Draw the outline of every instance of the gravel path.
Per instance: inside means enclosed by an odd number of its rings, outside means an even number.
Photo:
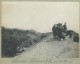
[[[77,58],[78,56],[78,43],[74,42],[73,43],[71,39],[67,39],[62,41],[55,40],[51,37],[53,36],[50,36],[44,39],[44,40],[33,46],[29,48],[26,48],[26,50],[24,52],[17,56],[12,59],[20,61],[18,60],[28,60],[30,58],[35,58],[39,59],[48,58]]]

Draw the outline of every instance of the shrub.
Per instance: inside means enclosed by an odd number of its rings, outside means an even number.
[[[33,43],[34,42],[39,42],[40,40],[41,34],[40,33],[33,30],[25,30],[15,29],[11,29],[3,27],[2,28],[2,56],[7,57],[11,56],[9,57],[14,56],[15,56],[18,51],[19,53],[18,47],[21,51],[22,48],[27,47]]]

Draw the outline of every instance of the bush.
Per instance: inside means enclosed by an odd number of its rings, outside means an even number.
[[[15,29],[11,29],[3,27],[2,28],[2,57],[9,57],[14,56],[18,53],[16,52],[19,52],[18,47],[21,51],[22,48],[27,47],[33,43],[34,42],[39,42],[41,37],[41,34],[40,33],[33,30],[25,30]]]

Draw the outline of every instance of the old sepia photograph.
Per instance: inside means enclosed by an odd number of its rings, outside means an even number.
[[[28,61],[35,58],[36,60],[40,60],[58,58],[79,58],[79,34],[79,2],[13,2],[3,1],[2,4],[2,12],[1,33],[1,52],[1,57],[4,58],[8,58],[12,60],[10,61],[21,61],[23,60]]]

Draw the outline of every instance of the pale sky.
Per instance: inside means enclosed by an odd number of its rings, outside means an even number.
[[[2,2],[2,26],[4,26],[10,28],[14,28],[27,29],[25,30],[29,29],[33,29],[39,32],[48,32],[52,31],[52,27],[55,23],[59,23],[60,22],[64,24],[66,21],[68,29],[71,29],[79,33],[79,2]]]

